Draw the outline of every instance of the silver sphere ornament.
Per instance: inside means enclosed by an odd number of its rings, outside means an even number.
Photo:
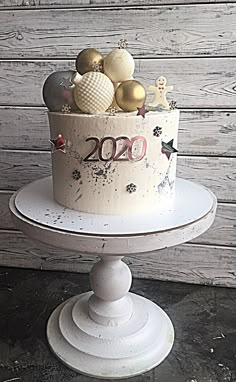
[[[82,112],[91,114],[102,113],[106,111],[112,103],[114,95],[114,88],[113,84],[107,76],[100,72],[86,72],[82,77],[82,78],[76,86],[74,92],[75,101],[79,108]]]
[[[50,111],[55,112],[62,112],[63,106],[68,105],[72,111],[79,110],[74,100],[74,94],[73,94],[75,86],[73,82],[73,78],[76,72],[71,70],[68,71],[62,71],[54,72],[48,76],[43,86],[43,98],[46,105]]]

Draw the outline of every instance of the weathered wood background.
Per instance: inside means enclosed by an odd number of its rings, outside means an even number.
[[[219,205],[214,225],[208,232],[189,243],[155,253],[148,253],[145,258],[136,256],[127,258],[134,276],[206,284],[236,286],[236,93],[236,1],[200,0],[152,0],[146,1],[136,0],[0,0],[0,189],[0,265],[87,272],[96,258],[57,250],[34,243],[16,230],[11,221],[8,209],[8,201],[13,191],[30,181],[50,174],[49,130],[45,108],[42,101],[41,90],[45,77],[54,70],[74,68],[74,60],[78,52],[84,48],[95,47],[106,53],[116,46],[120,37],[129,40],[129,49],[136,59],[136,78],[149,86],[160,73],[167,76],[170,84],[175,86],[172,96],[177,102],[181,112],[179,144],[178,175],[210,187],[217,196]]]

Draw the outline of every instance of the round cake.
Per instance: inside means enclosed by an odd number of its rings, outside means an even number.
[[[75,70],[67,70],[51,73],[44,83],[43,90],[43,98],[48,110],[52,149],[52,167],[54,200],[65,207],[87,213],[121,215],[139,214],[152,211],[172,208],[175,195],[175,188],[179,111],[175,109],[176,101],[167,102],[167,93],[173,89],[162,74],[155,81],[155,85],[147,87],[153,95],[150,103],[146,102],[147,92],[143,84],[134,78],[135,60],[127,49],[127,39],[121,39],[118,44],[119,48],[115,48],[105,56],[94,48],[83,49],[77,56]]]
[[[52,154],[53,191],[55,200],[62,205],[69,208],[89,213],[122,215],[137,214],[163,208],[171,208],[175,193],[176,164],[177,154],[177,140],[179,121],[179,110],[164,110],[162,111],[150,111],[144,117],[136,112],[119,112],[114,115],[109,113],[93,114],[48,112],[49,118],[51,138],[54,148]]]

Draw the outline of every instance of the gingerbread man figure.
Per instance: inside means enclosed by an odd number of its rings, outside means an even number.
[[[171,91],[173,90],[173,86],[166,86],[167,81],[165,77],[164,76],[160,76],[156,81],[156,86],[149,86],[149,90],[150,90],[155,94],[154,97],[153,101],[150,103],[149,102],[149,106],[154,107],[160,105],[167,109],[171,109],[170,108],[169,104],[166,98],[166,94]]]

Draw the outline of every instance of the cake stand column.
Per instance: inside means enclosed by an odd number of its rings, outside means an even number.
[[[94,294],[90,297],[88,302],[89,308],[89,315],[92,320],[101,325],[108,326],[117,326],[126,321],[129,320],[133,312],[133,306],[132,299],[127,294],[131,286],[132,280],[132,276],[129,268],[122,260],[122,256],[115,256],[103,255],[99,257],[102,259],[94,265],[90,273],[90,284]]]

